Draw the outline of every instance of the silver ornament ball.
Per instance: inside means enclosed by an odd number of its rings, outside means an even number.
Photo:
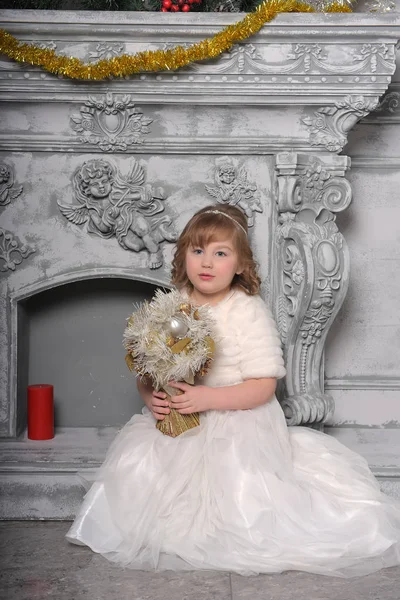
[[[187,333],[189,329],[184,321],[178,317],[174,316],[169,321],[167,327],[168,331],[173,337],[178,338],[184,338]]]

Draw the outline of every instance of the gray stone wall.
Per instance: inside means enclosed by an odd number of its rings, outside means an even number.
[[[334,425],[396,428],[400,426],[400,228],[400,53],[397,49],[397,69],[392,82],[378,109],[360,121],[350,133],[348,143],[344,150],[353,163],[348,177],[353,189],[353,201],[347,212],[339,216],[340,227],[348,243],[351,259],[351,275],[348,293],[334,326],[330,332],[326,346],[326,386],[335,399],[335,413],[333,421]]]

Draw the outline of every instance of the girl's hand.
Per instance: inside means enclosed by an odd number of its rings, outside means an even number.
[[[153,415],[157,420],[163,420],[166,415],[170,413],[169,403],[166,399],[167,395],[161,391],[157,392],[153,390],[151,398],[148,407]]]
[[[171,396],[170,401],[170,406],[182,414],[188,414],[196,412],[203,412],[211,409],[211,394],[212,388],[200,385],[198,386],[194,386],[181,382],[169,382],[168,386],[181,390],[184,394]]]

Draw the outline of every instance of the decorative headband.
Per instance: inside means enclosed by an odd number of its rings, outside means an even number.
[[[226,217],[232,221],[237,226],[243,231],[246,236],[247,236],[247,232],[243,226],[235,219],[230,215],[224,212],[217,209],[212,209],[214,210],[208,210],[201,214],[217,214],[222,215]]]

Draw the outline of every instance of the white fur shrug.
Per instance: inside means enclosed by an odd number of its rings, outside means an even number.
[[[216,321],[216,353],[210,371],[200,382],[206,385],[217,387],[238,384],[245,380],[255,378],[284,377],[286,373],[284,366],[280,339],[271,313],[260,296],[250,296],[240,290],[235,290],[233,294],[227,297],[215,306],[210,308]]]

